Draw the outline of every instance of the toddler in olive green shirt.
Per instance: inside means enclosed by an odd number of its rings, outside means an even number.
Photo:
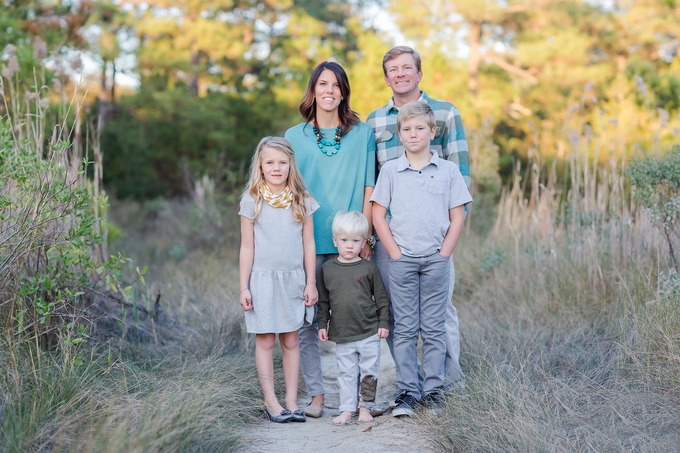
[[[319,295],[319,309],[317,317],[319,340],[324,341],[331,340],[336,342],[336,354],[340,395],[340,415],[332,421],[336,424],[343,424],[350,420],[357,406],[357,375],[360,379],[359,421],[367,422],[372,420],[371,411],[374,407],[380,356],[380,340],[389,334],[389,311],[387,295],[377,266],[372,262],[362,259],[359,255],[369,232],[367,219],[360,212],[341,212],[335,216],[332,227],[334,243],[338,250],[338,257],[324,263],[317,282]]]

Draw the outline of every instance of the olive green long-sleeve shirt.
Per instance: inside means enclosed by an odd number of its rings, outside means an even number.
[[[319,305],[317,320],[320,329],[327,329],[329,339],[337,343],[344,343],[364,339],[376,334],[379,328],[389,329],[389,308],[387,294],[377,266],[373,262],[362,259],[353,263],[341,263],[335,258],[324,263],[318,279]]]

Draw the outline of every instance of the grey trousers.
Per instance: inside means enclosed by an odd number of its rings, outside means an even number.
[[[445,317],[448,293],[448,285],[441,285],[442,281],[448,282],[450,274],[450,260],[437,253],[426,257],[415,258],[403,256],[397,260],[390,260],[389,265],[392,306],[394,311],[395,329],[393,346],[398,388],[402,391],[407,391],[418,400],[423,394],[444,386],[445,376],[443,365],[446,356]],[[417,343],[419,335],[422,340],[422,357],[421,370],[423,377],[422,390],[419,383]]]
[[[325,394],[323,379],[320,350],[318,336],[318,326],[316,322],[310,323],[306,321],[299,331],[300,361],[300,368],[305,382],[308,398],[315,396]],[[317,255],[316,268],[316,277],[318,282],[320,269],[322,265],[326,260],[334,258],[337,254]],[[314,318],[316,321],[316,313],[319,305],[315,305],[314,310],[315,314]]]
[[[336,360],[338,371],[338,378],[340,402],[339,411],[355,412],[357,403],[357,383],[359,388],[360,407],[371,409],[375,408],[375,402],[378,374],[380,366],[380,337],[376,334],[361,340],[336,344]]]
[[[455,383],[459,385],[464,384],[465,376],[459,364],[460,350],[460,344],[459,325],[457,311],[451,300],[455,283],[455,268],[451,259],[451,264],[448,291],[448,303],[446,307],[446,318],[445,322],[446,336],[446,355],[443,366],[444,367],[447,384]],[[378,267],[390,301],[390,313],[394,313],[392,306],[392,298],[390,297],[389,257],[381,242],[377,240],[374,250],[374,254],[372,259]],[[386,340],[393,359],[395,358],[393,345],[394,337],[394,320],[392,316],[390,320],[390,334]]]

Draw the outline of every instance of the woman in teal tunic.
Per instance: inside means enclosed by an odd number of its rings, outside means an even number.
[[[370,197],[375,184],[375,155],[376,145],[372,128],[360,120],[358,114],[350,108],[350,84],[342,66],[334,62],[324,62],[315,67],[299,107],[304,122],[289,129],[285,135],[295,151],[295,158],[305,181],[305,185],[321,207],[314,213],[314,234],[317,258],[317,276],[321,265],[325,260],[337,254],[337,250],[333,245],[331,228],[334,215],[339,211],[360,211],[365,215],[372,230]],[[324,404],[324,390],[316,323],[305,323],[299,332],[300,342],[301,368],[311,402],[305,411],[309,417],[321,417]],[[370,259],[373,250],[367,244],[360,254],[363,258]]]

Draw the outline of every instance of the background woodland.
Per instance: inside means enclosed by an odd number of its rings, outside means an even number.
[[[657,151],[678,140],[680,128],[680,14],[676,0],[619,0],[608,2],[576,0],[471,1],[270,0],[92,1],[23,1],[4,2],[0,28],[0,46],[17,45],[18,72],[11,75],[31,86],[35,42],[46,48],[43,58],[52,69],[45,81],[56,98],[55,82],[65,87],[80,81],[82,62],[86,60],[84,107],[90,122],[97,115],[105,164],[104,183],[115,197],[143,199],[189,194],[193,181],[207,175],[222,189],[239,184],[250,153],[261,136],[281,133],[300,120],[297,106],[311,71],[320,62],[331,58],[346,67],[353,88],[352,105],[363,117],[389,100],[390,92],[382,80],[381,57],[395,42],[408,43],[420,51],[424,59],[422,88],[435,97],[450,100],[461,110],[468,134],[481,133],[497,153],[479,160],[478,188],[500,192],[497,174],[507,183],[517,160],[526,160],[532,147],[547,159],[563,159],[570,143],[565,129],[585,126],[610,138],[606,151],[619,157]],[[115,80],[128,82],[126,87],[117,86]],[[6,50],[1,59],[11,62]]]
[[[263,135],[280,134],[301,120],[296,108],[314,66],[330,58],[346,67],[353,89],[351,102],[362,118],[389,99],[381,68],[382,55],[395,44],[411,44],[424,56],[422,88],[431,96],[452,101],[461,110],[470,148],[473,199],[457,249],[454,301],[460,317],[461,365],[468,378],[465,390],[447,392],[444,417],[419,413],[410,426],[424,429],[437,452],[673,452],[680,443],[680,15],[678,0],[325,0],[102,0],[4,0],[0,8],[0,452],[243,452],[243,434],[263,413],[252,348],[238,301],[238,201],[252,150]]]

